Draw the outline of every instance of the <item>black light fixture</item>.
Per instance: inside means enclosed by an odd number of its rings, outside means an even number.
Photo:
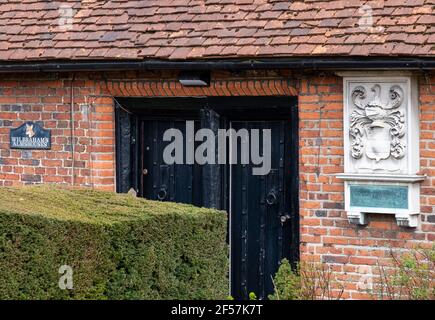
[[[210,84],[210,80],[211,76],[209,71],[181,71],[178,76],[178,79],[180,83],[184,86],[209,86]]]

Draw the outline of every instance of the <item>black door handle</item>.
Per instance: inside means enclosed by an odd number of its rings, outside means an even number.
[[[276,203],[277,197],[274,191],[270,191],[268,195],[266,197],[266,203],[269,205],[274,205]]]
[[[162,201],[166,199],[167,195],[167,193],[166,189],[162,188],[157,194],[157,196],[158,200]]]
[[[280,217],[281,223],[282,224],[284,224],[287,220],[291,219],[290,215],[286,214],[287,215],[283,215]]]

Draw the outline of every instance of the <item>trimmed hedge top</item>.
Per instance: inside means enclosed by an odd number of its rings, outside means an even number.
[[[0,212],[5,213],[25,214],[34,215],[41,215],[46,218],[62,220],[75,221],[87,223],[96,223],[111,224],[130,220],[143,219],[153,215],[166,214],[175,214],[188,215],[192,217],[202,217],[205,215],[215,216],[224,214],[223,212],[217,213],[218,211],[205,208],[200,208],[190,205],[167,202],[150,201],[142,198],[132,196],[128,194],[119,194],[89,189],[72,189],[41,185],[39,186],[29,186],[18,188],[12,188],[4,187],[0,188]]]
[[[44,186],[33,186],[18,188],[0,187],[0,299],[224,299],[228,294],[228,247],[226,241],[227,217],[225,212],[181,204],[150,201],[128,195],[84,189],[72,189]],[[70,266],[73,271],[73,289],[63,289],[59,286],[61,266]]]

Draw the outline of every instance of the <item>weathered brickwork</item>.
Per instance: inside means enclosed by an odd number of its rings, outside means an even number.
[[[429,178],[421,186],[421,226],[416,229],[399,228],[393,216],[370,214],[368,227],[357,227],[348,223],[344,209],[344,183],[335,178],[335,174],[344,171],[343,146],[343,98],[342,77],[308,77],[302,80],[299,93],[300,135],[300,193],[301,255],[302,259],[320,261],[331,265],[345,286],[344,298],[360,299],[370,297],[365,291],[370,288],[370,276],[377,273],[378,264],[388,264],[390,260],[390,249],[396,250],[418,246],[431,247],[435,238],[434,210],[435,198],[435,158],[435,78],[433,74],[419,77],[420,105],[420,137],[421,171],[427,174]]]
[[[430,177],[421,186],[421,225],[416,230],[398,227],[393,217],[385,215],[370,215],[370,224],[365,227],[356,227],[348,223],[344,209],[343,182],[335,178],[335,174],[343,171],[343,96],[342,79],[330,73],[318,73],[293,74],[289,72],[251,72],[236,75],[224,72],[214,73],[210,88],[184,88],[176,80],[176,74],[171,72],[153,73],[49,74],[3,75],[0,79],[0,186],[11,186],[35,183],[50,183],[71,184],[115,191],[115,145],[114,96],[127,96],[276,95],[298,95],[299,106],[300,146],[299,152],[300,166],[300,217],[301,259],[320,261],[331,265],[339,278],[345,286],[344,298],[366,298],[364,279],[375,271],[377,263],[387,263],[390,248],[406,248],[417,245],[432,246],[435,236],[435,74],[419,76],[421,170]],[[52,130],[52,150],[38,151],[9,150],[9,130],[22,124],[25,121],[39,121],[46,128]],[[71,117],[75,120],[71,127]]]
[[[103,95],[93,81],[77,78],[72,81],[72,77],[60,78],[56,76],[26,76],[9,76],[8,80],[0,80],[0,185],[7,186],[34,183],[61,183],[95,187],[103,189],[113,190],[114,172],[114,134],[113,99]],[[38,121],[46,128],[52,130],[52,150],[9,150],[9,130],[22,124],[25,121]],[[71,96],[73,96],[73,111],[71,115]],[[71,116],[74,120],[73,130],[71,126]],[[72,139],[74,143],[72,148]]]
[[[174,72],[140,74],[132,72],[93,75],[93,74],[7,75],[3,76],[0,85],[0,185],[9,186],[36,183],[60,183],[91,187],[115,191],[115,172],[114,97],[139,96],[200,96],[204,95],[217,96],[242,95],[296,95],[295,83],[281,77],[276,80],[276,73],[264,74],[260,77],[249,80],[236,77],[229,79],[227,73],[217,73],[209,88],[185,88],[180,85]],[[52,130],[52,148],[48,151],[26,151],[9,149],[9,130],[20,125],[26,121],[38,121],[47,129]],[[71,127],[71,116],[75,120]],[[71,108],[71,96],[74,102]]]

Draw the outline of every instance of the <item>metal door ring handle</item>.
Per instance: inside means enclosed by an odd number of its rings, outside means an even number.
[[[272,205],[276,203],[277,198],[274,192],[271,192],[267,195],[266,200],[266,201],[268,205]]]
[[[292,217],[288,216],[290,215],[284,215],[280,217],[281,223],[283,224]]]
[[[160,200],[164,200],[166,198],[167,194],[167,193],[166,189],[161,189],[157,194],[157,198]]]

